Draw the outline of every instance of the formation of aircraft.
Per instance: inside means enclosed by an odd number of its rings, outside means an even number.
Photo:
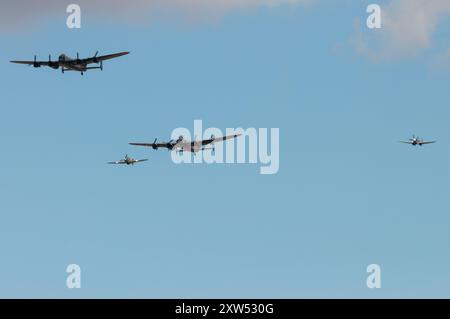
[[[165,148],[170,151],[175,151],[179,153],[188,152],[196,153],[200,151],[207,150],[211,150],[215,152],[214,143],[221,142],[230,139],[236,138],[243,134],[237,134],[233,135],[225,136],[217,138],[213,135],[208,139],[199,141],[193,141],[185,140],[183,136],[181,136],[176,140],[171,140],[168,142],[157,142],[156,138],[153,143],[129,143],[130,145],[137,146],[150,147],[157,151],[160,148]],[[211,145],[211,148],[206,146]]]
[[[127,155],[125,155],[124,159],[118,161],[112,162],[107,163],[110,164],[119,164],[130,165],[134,165],[134,164],[147,161],[149,159],[142,159],[138,160],[131,158]]]
[[[410,141],[400,141],[400,143],[411,144],[409,145],[418,146],[416,145],[422,146],[424,145],[436,143],[438,141],[425,141],[422,139],[413,135],[413,137],[408,140]]]
[[[128,54],[131,52],[123,52],[100,56],[98,50],[94,56],[82,59],[80,59],[78,52],[76,58],[72,58],[62,53],[57,60],[53,62],[50,55],[48,61],[37,61],[36,55],[33,61],[9,61],[12,63],[29,65],[38,68],[45,66],[55,69],[61,68],[62,72],[69,71],[73,71],[80,72],[82,76],[87,70],[98,69],[103,70],[103,61],[120,57]],[[188,152],[196,153],[200,151],[209,150],[215,151],[214,143],[220,142],[240,136],[242,134],[234,134],[236,135],[225,136],[217,138],[213,135],[208,139],[197,141],[186,141],[182,135],[176,140],[171,140],[168,142],[158,142],[156,138],[153,143],[129,143],[130,145],[137,146],[150,147],[157,151],[160,148],[165,148],[171,151],[175,151],[179,153]],[[403,143],[416,146],[421,146],[438,142],[436,141],[426,141],[413,135],[408,141],[399,141]],[[109,162],[109,164],[120,164],[133,165],[140,162],[147,161],[147,159],[137,160],[131,158],[126,155],[124,159],[114,162]],[[88,66],[95,63],[98,66]],[[209,145],[212,147],[207,147]]]
[[[29,65],[38,68],[45,66],[58,70],[61,66],[62,74],[66,71],[73,71],[80,72],[82,76],[86,71],[94,69],[98,69],[103,70],[103,61],[112,59],[129,54],[129,52],[123,52],[107,55],[102,56],[98,56],[98,50],[93,57],[86,58],[82,59],[79,58],[79,54],[77,52],[77,58],[72,58],[64,54],[60,55],[57,61],[52,61],[50,54],[48,61],[37,61],[37,57],[35,56],[33,61],[9,61],[12,63]],[[90,67],[89,64],[95,64],[100,66]]]

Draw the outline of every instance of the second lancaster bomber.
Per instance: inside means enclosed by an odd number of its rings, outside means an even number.
[[[60,55],[57,61],[52,61],[50,55],[48,61],[37,61],[37,57],[35,56],[33,61],[9,61],[12,63],[23,64],[39,68],[42,66],[50,67],[54,69],[58,69],[61,67],[63,73],[66,71],[73,71],[80,72],[82,76],[86,71],[94,69],[98,69],[103,70],[103,61],[115,58],[129,54],[131,52],[123,52],[107,55],[102,56],[98,56],[98,50],[94,56],[82,59],[79,58],[79,54],[77,52],[77,58],[72,58],[64,54]],[[89,67],[90,64],[100,64],[100,66]]]
[[[157,142],[156,138],[153,143],[128,143],[131,145],[137,146],[150,147],[157,151],[160,148],[165,148],[171,151],[176,151],[177,153],[190,152],[195,153],[206,150],[210,150],[215,151],[214,143],[225,141],[229,139],[234,139],[242,135],[240,134],[233,134],[235,135],[224,136],[216,138],[213,134],[209,139],[205,139],[200,141],[193,141],[185,140],[183,136],[181,136],[176,140],[171,140],[168,142]],[[209,145],[212,147],[205,147]]]

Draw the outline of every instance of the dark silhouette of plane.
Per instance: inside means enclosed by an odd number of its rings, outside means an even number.
[[[38,68],[45,66],[58,70],[61,67],[63,73],[66,71],[73,71],[80,72],[82,76],[86,71],[94,69],[98,69],[103,70],[103,61],[112,59],[129,54],[129,52],[124,52],[102,56],[98,56],[98,50],[93,57],[82,59],[79,58],[79,54],[77,52],[77,58],[72,58],[64,54],[60,55],[57,61],[52,61],[49,54],[49,61],[37,61],[35,56],[33,61],[9,61],[12,63],[23,64],[32,66]],[[100,66],[90,67],[89,64],[96,64]]]

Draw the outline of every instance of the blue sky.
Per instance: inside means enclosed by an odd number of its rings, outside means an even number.
[[[409,55],[362,28],[361,32],[382,54],[379,60],[361,53],[354,45],[356,19],[365,22],[367,1],[318,1],[308,5],[251,6],[243,10],[235,8],[220,12],[211,20],[201,18],[186,22],[168,18],[136,22],[84,13],[82,30],[68,30],[65,24],[66,14],[53,14],[40,21],[0,33],[2,51],[0,136],[2,140],[0,222],[0,297],[86,297],[191,298],[242,297],[265,298],[344,297],[372,298],[389,297],[450,297],[450,258],[447,253],[449,214],[449,135],[450,69],[445,66],[450,20],[441,17],[426,46],[407,44]],[[280,128],[280,169],[277,175],[259,175],[259,165],[174,165],[168,152],[128,147],[127,142],[166,139],[176,127],[192,128],[194,119],[201,119],[206,127]],[[10,59],[31,59],[35,53],[45,61],[49,53],[88,56],[99,50],[101,54],[130,50],[131,55],[106,63],[104,72],[89,72],[83,75],[9,64]],[[374,262],[382,268],[382,289],[370,291],[366,286],[366,267]],[[67,264],[78,263],[82,270],[82,289],[66,289]],[[150,161],[134,167],[114,167],[104,164],[127,154]],[[420,149],[397,143],[413,134],[440,142]]]

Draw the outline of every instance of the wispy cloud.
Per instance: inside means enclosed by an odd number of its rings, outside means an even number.
[[[215,19],[233,10],[260,7],[273,7],[281,5],[290,5],[307,4],[315,0],[135,0],[131,1],[117,0],[73,0],[72,3],[79,4],[84,12],[91,15],[108,16],[118,19],[125,19],[129,20],[140,19],[148,17],[156,18],[162,14],[165,16],[170,15],[198,21],[206,21]],[[0,2],[0,32],[11,31],[32,26],[44,22],[50,17],[58,14],[62,15],[66,15],[66,6],[71,3],[58,0],[5,0]]]
[[[450,47],[446,50],[436,55],[434,61],[432,61],[432,65],[434,69],[444,71],[450,71]]]
[[[433,35],[437,32],[441,22],[446,18],[450,16],[450,0],[390,0],[386,5],[382,7],[382,29],[374,30],[368,30],[364,24],[360,22],[355,23],[355,32],[352,38],[352,43],[359,52],[374,60],[380,61],[393,60],[413,57],[434,46]]]

